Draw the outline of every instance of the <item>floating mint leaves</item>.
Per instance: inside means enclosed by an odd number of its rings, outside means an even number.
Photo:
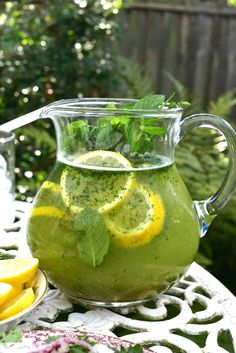
[[[108,125],[99,130],[96,137],[95,146],[96,149],[109,149],[117,145],[120,141],[122,137],[122,136],[121,132],[117,131],[111,124],[109,125]]]
[[[103,262],[105,254],[107,254],[110,240],[103,217],[94,209],[87,207],[77,214],[77,218],[75,223],[75,227],[78,237],[78,241],[77,246],[81,260],[93,267],[99,266]]]
[[[63,145],[67,153],[77,153],[81,151],[101,149],[108,150],[114,150],[118,151],[124,147],[131,152],[143,153],[153,149],[153,145],[155,138],[165,135],[166,129],[162,123],[161,119],[158,119],[158,111],[166,111],[178,108],[188,108],[191,104],[185,100],[174,101],[174,93],[167,98],[163,95],[151,95],[143,98],[132,103],[127,103],[121,106],[117,103],[110,103],[104,108],[104,112],[107,109],[106,113],[111,112],[111,116],[101,116],[94,125],[89,119],[81,117],[81,119],[72,122],[64,128]],[[154,118],[150,116],[142,116],[143,111],[148,112],[148,110],[152,111]],[[141,111],[136,115],[131,111]],[[118,109],[120,109],[124,112],[123,116]],[[154,116],[156,111],[157,117]]]

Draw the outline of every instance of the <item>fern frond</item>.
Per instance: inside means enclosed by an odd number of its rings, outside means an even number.
[[[138,99],[142,98],[148,95],[150,95],[154,93],[153,85],[154,87],[154,85],[152,81],[149,76],[145,73],[144,68],[140,65],[132,61],[122,57],[118,60],[120,61],[120,66],[117,72],[118,77],[123,81],[127,88],[129,92],[131,97],[134,97]]]
[[[215,101],[211,101],[207,109],[208,113],[213,114],[220,116],[224,118],[228,118],[230,114],[233,107],[236,106],[235,88],[218,97]]]
[[[181,101],[181,99],[188,100],[190,98],[190,94],[187,88],[177,79],[170,73],[166,71],[164,71],[164,75],[170,80],[174,87],[174,91],[175,91],[177,96]]]

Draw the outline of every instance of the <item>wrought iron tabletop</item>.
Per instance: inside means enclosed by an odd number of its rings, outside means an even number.
[[[177,284],[172,287],[164,294],[144,305],[139,305],[135,307],[122,309],[118,311],[103,308],[95,309],[85,309],[77,305],[73,305],[59,289],[49,289],[47,296],[40,305],[18,325],[24,330],[29,330],[39,328],[73,330],[101,333],[111,336],[116,336],[129,341],[150,347],[154,352],[165,353],[236,353],[236,299],[231,292],[227,289],[213,276],[194,262],[187,272]],[[25,230],[27,217],[31,205],[23,202],[16,202],[17,220],[12,227],[5,231],[0,231],[0,249],[4,249],[20,256],[30,255],[25,238],[26,234]]]

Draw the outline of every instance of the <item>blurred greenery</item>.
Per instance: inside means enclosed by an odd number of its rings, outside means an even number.
[[[209,5],[214,6],[212,5],[219,6],[236,6],[236,0],[171,0],[173,1],[167,0],[146,0],[145,2],[148,3],[157,4],[161,3],[174,4],[196,5]],[[145,3],[143,2],[145,1],[137,0],[129,0],[129,3]]]
[[[117,14],[122,4],[121,0],[67,0],[53,0],[47,3],[37,0],[21,0],[0,2],[0,124],[59,99],[85,96],[90,97],[133,97],[140,98],[153,92],[152,78],[146,76],[144,69],[137,64],[120,56],[115,44],[122,34],[117,25]],[[226,171],[227,160],[227,149],[222,138],[215,132],[200,129],[185,137],[177,149],[176,159],[180,171],[194,199],[203,199],[213,194],[219,186]],[[56,148],[53,128],[49,121],[39,121],[16,131],[16,174],[17,178],[16,193],[18,199],[31,201],[42,182],[47,176],[54,162]],[[236,268],[236,250],[235,246],[236,228],[235,210],[236,206],[236,195],[213,222],[206,237],[202,239],[197,261],[208,269],[232,290],[236,292],[235,274]],[[235,91],[226,93],[213,102],[209,102],[207,107],[200,106],[198,102],[192,102],[191,109],[188,114],[201,111],[207,111],[227,118],[235,104]],[[191,100],[191,92],[167,72],[165,78],[170,80],[178,98]]]

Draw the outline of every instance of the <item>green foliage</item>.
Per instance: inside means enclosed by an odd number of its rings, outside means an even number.
[[[222,117],[228,117],[230,114],[232,110],[232,109],[236,104],[236,96],[235,98],[236,89],[229,91],[219,97],[218,98],[216,101],[211,101],[208,108],[208,112],[212,114],[218,115]]]
[[[146,75],[143,67],[140,65],[132,61],[125,58],[119,57],[118,60],[118,64],[115,70],[115,73],[120,81],[120,85],[118,88],[119,95],[131,98],[141,99],[143,97],[153,94],[153,87],[154,85],[149,76]]]
[[[174,87],[177,97],[179,97],[181,99],[189,99],[190,97],[190,93],[188,89],[177,79],[170,73],[168,72],[164,72],[165,77],[169,80],[170,80]]]
[[[176,5],[182,4],[183,5],[205,5],[210,6],[208,5],[223,6],[236,6],[236,0],[171,0],[173,1],[167,0],[146,0],[145,2],[153,4],[160,4],[160,3]],[[128,0],[128,3],[135,3],[140,2],[140,0]]]

